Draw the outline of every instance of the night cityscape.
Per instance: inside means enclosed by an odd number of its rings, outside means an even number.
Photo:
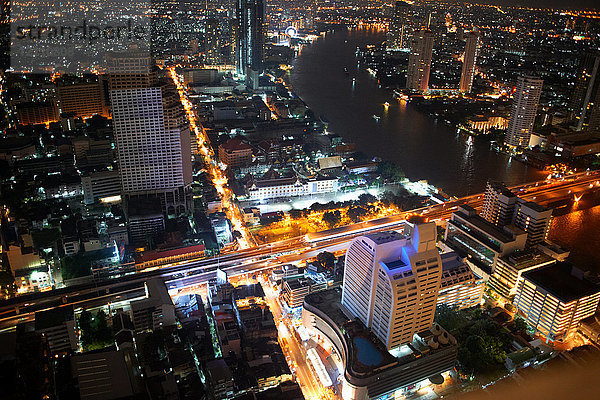
[[[596,2],[489,0],[481,2],[417,0],[159,0],[147,2],[84,0],[61,1],[1,0],[0,42],[0,400],[35,400],[271,400],[600,399],[600,130],[600,9]]]

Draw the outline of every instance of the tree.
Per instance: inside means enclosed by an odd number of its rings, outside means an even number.
[[[338,210],[334,211],[328,211],[323,214],[322,221],[327,224],[329,228],[333,228],[341,222],[341,216],[340,212]]]
[[[399,181],[405,178],[405,175],[402,169],[394,163],[386,161],[384,161],[378,164],[378,171],[384,179],[390,179],[394,181]]]
[[[515,331],[519,332],[527,329],[527,325],[526,321],[522,318],[521,317],[518,317],[514,318],[514,327]]]
[[[289,211],[289,214],[292,219],[298,219],[302,217],[303,215],[303,210],[293,209]]]
[[[375,196],[368,193],[364,193],[360,195],[359,194],[358,203],[361,205],[367,205],[371,203],[373,203],[377,201],[377,199]]]
[[[368,212],[365,208],[361,207],[352,207],[347,210],[347,215],[350,220],[356,223],[357,222],[359,222],[363,219],[361,218],[365,216],[369,213]]]
[[[81,312],[79,319],[79,327],[82,333],[81,340],[84,346],[86,346],[93,341],[92,316],[90,312],[85,309]]]
[[[322,252],[317,255],[317,260],[325,270],[329,272],[333,271],[334,266],[336,260],[335,255],[329,252]]]
[[[112,330],[107,324],[107,317],[104,311],[100,310],[96,315],[94,320],[95,324],[96,337],[98,342],[106,343],[112,341]]]

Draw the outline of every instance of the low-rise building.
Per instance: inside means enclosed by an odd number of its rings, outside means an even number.
[[[247,191],[249,200],[266,200],[275,198],[300,196],[334,192],[338,190],[338,178],[333,178],[323,177],[311,178],[307,180],[292,175],[292,177],[280,177],[272,179],[257,179],[252,182]]]
[[[255,225],[259,224],[261,215],[260,209],[259,209],[255,207],[248,207],[243,209],[243,213],[244,221],[246,224]]]
[[[97,351],[74,355],[71,360],[73,375],[77,380],[81,400],[109,400],[133,397],[142,393],[142,383],[135,356],[130,348],[117,350],[112,349],[101,351]]]
[[[76,350],[77,348],[77,338],[75,326],[75,318],[72,304],[64,307],[59,307],[44,311],[35,312],[35,331],[44,336],[48,344],[50,351],[53,355],[66,354]]]
[[[234,393],[233,380],[233,376],[229,367],[223,358],[212,360],[207,362],[206,367],[212,393],[215,399],[226,399],[232,397]]]
[[[241,138],[237,137],[231,139],[218,147],[219,161],[228,166],[229,168],[246,166],[252,164],[253,154],[253,148],[249,143],[244,142]]]
[[[146,280],[146,297],[140,300],[132,301],[131,306],[132,320],[136,332],[140,332],[157,329],[163,327],[174,325],[176,323],[175,308],[171,298],[163,281],[159,279]]]
[[[136,270],[140,271],[152,267],[159,267],[165,265],[204,257],[205,246],[202,243],[197,245],[161,250],[152,250],[144,252],[143,254],[135,259]]]
[[[91,204],[102,199],[106,199],[115,198],[121,194],[121,185],[120,176],[118,170],[114,170],[110,171],[100,171],[81,176],[81,183],[83,188],[84,202],[86,204]]]
[[[458,210],[452,214],[447,226],[443,243],[460,254],[466,256],[466,261],[476,274],[488,280],[495,268],[499,258],[525,248],[527,237],[527,233],[522,230],[511,225],[500,228],[478,215],[472,207],[466,206],[459,206]]]
[[[499,258],[494,272],[491,276],[489,282],[490,287],[503,297],[509,299],[516,295],[518,285],[522,278],[522,274],[529,271],[556,263],[555,259],[537,249],[526,249],[528,250],[518,251],[512,254]]]
[[[560,262],[542,268],[538,268],[524,273],[523,278],[518,285],[514,303],[519,313],[523,314],[528,324],[546,337],[547,341],[561,341],[577,329],[582,320],[593,315],[597,310],[600,299],[600,287],[584,280],[582,271],[575,269],[568,263]]]
[[[437,300],[437,305],[444,304],[453,308],[464,309],[480,305],[485,287],[485,283],[483,279],[474,274],[469,267],[459,255],[454,252],[441,254],[442,268],[442,272],[441,285]]]
[[[289,307],[294,308],[302,306],[305,296],[311,293],[327,289],[327,282],[316,282],[310,278],[294,278],[296,279],[285,280],[283,283],[283,298]]]

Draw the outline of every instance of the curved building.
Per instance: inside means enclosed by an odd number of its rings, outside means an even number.
[[[454,367],[457,354],[457,340],[436,324],[414,335],[412,340],[389,353],[384,344],[358,320],[352,320],[346,316],[347,310],[341,305],[341,289],[336,288],[307,295],[304,300],[302,319],[304,326],[313,334],[332,345],[333,350],[338,353],[343,364],[342,383],[342,399],[347,400],[355,400],[378,399],[384,396],[406,391],[411,387],[417,389],[420,384],[439,383],[443,380],[442,373],[450,370]]]
[[[303,308],[303,325],[311,332],[331,345],[340,356],[344,365],[342,397],[347,400],[358,400],[378,398],[412,386],[418,386],[429,378],[438,383],[443,380],[440,374],[453,368],[457,352],[456,340],[433,321],[442,273],[441,259],[436,244],[437,231],[434,223],[413,226],[407,224],[406,236],[393,231],[376,233],[355,238],[347,250],[345,264],[343,290],[334,289],[311,294],[305,297]]]

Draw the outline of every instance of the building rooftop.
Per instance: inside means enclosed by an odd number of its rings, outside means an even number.
[[[387,268],[387,269],[391,271],[405,267],[408,265],[401,260],[399,259],[397,260],[396,260],[388,262],[382,262]],[[411,267],[409,266],[408,266],[409,268]]]
[[[457,252],[448,252],[440,255],[441,260],[442,264],[442,268],[443,272],[450,271],[457,269],[465,265],[463,260]]]
[[[520,270],[544,263],[551,262],[553,258],[537,249],[533,248],[515,252],[502,258],[506,262],[515,269]]]
[[[467,213],[465,207],[461,206],[454,214],[464,220],[471,224],[493,238],[503,243],[508,243],[514,241],[514,237],[505,230],[499,228],[482,217],[476,214]],[[525,232],[513,226],[508,226],[509,229],[513,231],[515,235],[521,234],[525,234]]]
[[[250,150],[250,152],[253,148],[251,145],[243,141],[239,138],[236,137],[229,140],[225,143],[220,146],[226,151],[229,152],[239,151]]]
[[[502,183],[498,182],[489,182],[488,184],[490,185],[492,189],[507,197],[516,197],[516,195]]]
[[[371,240],[378,245],[379,245],[400,240],[407,238],[405,236],[395,231],[384,231],[386,232],[381,232],[365,235],[365,237]]]
[[[575,275],[579,270],[573,268],[572,264],[565,262],[560,262],[549,266],[523,273],[524,278],[542,288],[560,300],[566,303],[584,297],[600,292],[600,286],[595,285],[588,281]]]
[[[146,252],[135,260],[137,264],[160,259],[165,258],[179,256],[189,253],[200,252],[205,250],[205,246],[202,244],[197,245],[189,246],[170,249],[162,250],[161,251],[155,250],[151,250]]]
[[[96,399],[107,399],[131,397],[139,390],[135,382],[135,371],[133,371],[132,365],[126,361],[132,359],[131,354],[127,354],[123,351],[112,350],[104,351],[90,352],[74,355],[71,360],[74,374],[77,378],[79,389],[81,399],[91,400]]]
[[[549,211],[551,210],[537,203],[530,201],[525,201],[527,202],[522,202],[521,204],[539,213],[547,211]]]

